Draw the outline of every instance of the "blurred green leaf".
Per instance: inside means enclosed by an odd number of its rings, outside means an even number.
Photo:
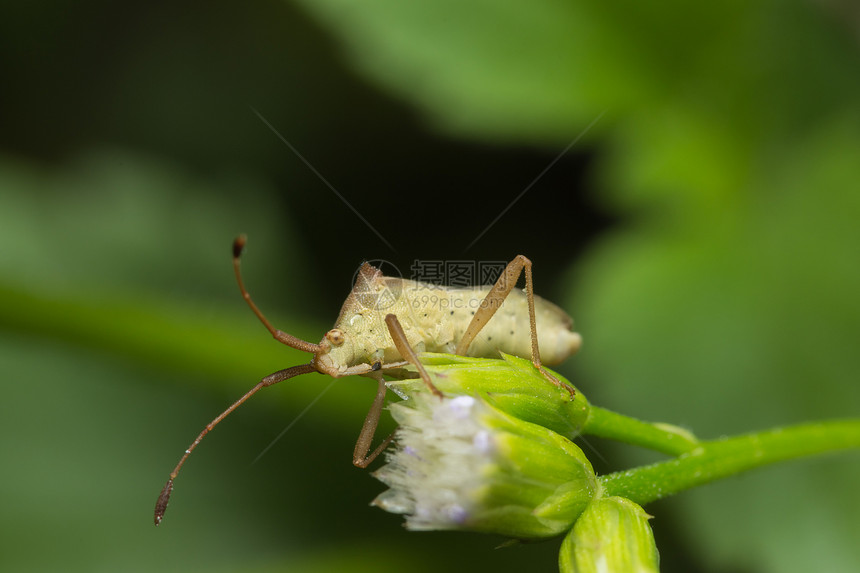
[[[128,153],[108,151],[83,156],[66,166],[54,170],[5,158],[0,161],[0,188],[6,189],[0,221],[0,239],[7,247],[0,252],[0,325],[68,344],[118,353],[155,368],[172,368],[199,376],[208,374],[223,382],[274,369],[274,350],[289,363],[307,359],[304,355],[281,346],[260,344],[269,338],[239,297],[230,261],[232,237],[246,229],[298,276],[299,256],[283,253],[272,221],[256,200],[267,192],[263,183],[237,173],[225,173],[217,178],[198,178],[166,163]],[[294,280],[282,294],[281,304],[298,309],[309,292],[305,283]],[[271,286],[264,265],[249,265],[245,276],[266,299]],[[214,192],[227,199],[218,204],[212,200]]]
[[[586,339],[575,381],[598,403],[641,418],[685,424],[703,438],[825,417],[856,416],[860,398],[858,344],[860,340],[860,266],[856,265],[860,236],[860,116],[860,52],[849,21],[837,18],[834,5],[803,2],[736,2],[708,5],[674,2],[662,5],[538,2],[525,5],[507,2],[403,3],[380,1],[351,6],[336,0],[302,3],[340,37],[348,55],[363,74],[422,109],[434,126],[468,137],[514,139],[552,145],[571,139],[603,109],[609,110],[602,123],[612,127],[596,172],[602,204],[626,219],[593,248],[584,266],[576,269],[571,308]],[[739,568],[760,571],[856,571],[860,563],[855,542],[860,496],[847,482],[857,477],[856,460],[835,460],[770,470],[681,497],[671,506],[694,538],[699,561],[714,569]]]
[[[733,2],[703,5],[674,1],[655,6],[635,2],[605,3],[588,0],[569,2],[541,0],[524,5],[520,2],[479,0],[412,3],[378,0],[355,5],[343,0],[300,1],[305,8],[338,36],[346,55],[363,74],[424,111],[433,126],[462,136],[532,142],[543,145],[570,141],[601,112],[609,111],[604,123],[626,129],[619,119],[636,122],[669,119],[660,110],[695,106],[695,115],[755,133],[784,128],[783,121],[808,122],[831,109],[853,105],[860,78],[851,28],[841,26],[820,6],[803,2]],[[647,134],[687,127],[670,121]],[[744,141],[732,141],[737,153],[742,153]]]
[[[230,263],[230,246],[234,237],[241,232],[249,233],[251,256],[258,245],[266,245],[267,255],[287,269],[301,265],[300,253],[285,251],[284,242],[272,240],[289,232],[290,221],[274,221],[260,200],[272,192],[265,181],[229,168],[202,178],[167,161],[116,150],[88,151],[56,168],[6,157],[0,158],[0,188],[4,189],[0,233],[7,247],[0,251],[0,269],[5,283],[22,285],[71,298],[86,293],[92,297],[116,293],[119,286],[127,292],[168,292],[190,299],[213,296],[236,299],[236,291]],[[271,274],[267,268],[250,264],[246,272],[264,293],[270,287],[264,277]],[[297,281],[289,285],[289,295],[307,296],[309,289]]]
[[[16,70],[36,111],[10,106],[26,149],[67,149],[93,142],[90,127],[124,140],[166,142],[165,156],[216,156],[219,167],[203,175],[161,159],[111,151],[84,154],[71,163],[31,164],[7,156],[0,161],[0,321],[3,370],[15,385],[2,405],[5,499],[3,569],[128,570],[368,568],[357,548],[375,542],[374,570],[399,570],[409,555],[452,570],[552,568],[555,552],[536,545],[491,553],[492,540],[451,535],[394,536],[400,525],[362,505],[379,491],[368,476],[349,467],[349,452],[372,387],[344,379],[286,438],[283,447],[249,468],[242,462],[263,448],[328,381],[311,375],[239,411],[181,479],[164,531],[150,525],[153,497],[181,448],[220,409],[264,374],[307,359],[271,340],[237,297],[229,264],[229,243],[238,231],[251,235],[245,278],[273,321],[310,340],[319,336],[337,310],[317,315],[317,270],[302,259],[303,240],[322,245],[323,236],[294,237],[266,179],[221,166],[222,158],[265,156],[270,170],[283,165],[283,148],[249,136],[260,127],[235,110],[250,99],[297,110],[291,129],[319,135],[318,149],[328,149],[330,127],[346,116],[330,112],[347,97],[315,28],[264,16],[266,25],[228,4],[213,6],[200,36],[188,35],[183,13],[129,12],[133,38],[116,50],[104,50],[106,28],[88,22],[86,51],[63,50],[82,35],[83,19],[61,26],[32,9],[26,26],[9,19],[6,27],[27,39]],[[343,56],[369,79],[420,109],[431,126],[461,137],[529,143],[558,150],[605,110],[592,139],[602,136],[594,170],[597,200],[618,219],[573,278],[571,309],[586,340],[574,379],[597,403],[634,416],[688,425],[703,437],[857,412],[858,278],[857,252],[860,61],[853,14],[844,2],[639,3],[467,1],[411,3],[320,0],[300,4],[340,39]],[[654,527],[674,516],[700,567],[765,571],[856,571],[859,566],[855,459],[843,457],[772,469],[685,495],[662,507]],[[272,50],[265,39],[284,34],[309,38],[299,49]],[[53,61],[54,84],[31,74]],[[307,102],[321,105],[315,120],[304,122]],[[59,148],[43,135],[60,122]],[[276,68],[312,70],[300,80]],[[314,233],[330,221],[314,211]],[[59,85],[72,104],[56,105]],[[664,570],[675,561],[664,551]]]
[[[847,115],[827,123],[801,140],[787,141],[766,160],[758,161],[738,183],[714,185],[712,208],[691,204],[686,195],[669,196],[665,209],[642,212],[628,229],[617,231],[592,253],[579,271],[573,307],[586,341],[580,364],[602,402],[637,416],[687,425],[704,438],[820,418],[857,415],[860,400],[858,344],[860,340],[860,267],[855,264],[860,237],[860,198],[855,191],[860,187],[860,117]],[[824,565],[828,571],[854,571],[860,563],[860,554],[848,538],[856,534],[860,497],[850,485],[860,466],[852,459],[776,469],[697,492],[673,504],[683,522],[704,533],[694,540],[699,552],[721,567],[742,566],[761,571],[803,571]],[[740,511],[750,527],[737,527]],[[827,474],[828,488],[816,485]]]
[[[617,67],[626,63],[621,54],[629,54],[632,47],[625,38],[606,38],[592,10],[584,4],[541,1],[530,3],[526,11],[521,3],[485,1],[405,3],[387,0],[377,0],[359,5],[337,0],[301,3],[340,36],[348,56],[363,73],[400,96],[418,105],[438,127],[493,137],[569,141],[607,105],[618,105],[640,88],[641,74],[635,69]],[[601,66],[588,65],[597,51],[602,53]]]

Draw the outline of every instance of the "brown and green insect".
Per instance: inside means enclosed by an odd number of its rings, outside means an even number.
[[[441,352],[480,357],[497,357],[501,352],[529,358],[551,383],[563,385],[541,366],[559,364],[580,348],[581,336],[571,330],[573,320],[557,306],[534,295],[530,260],[520,254],[510,262],[494,285],[471,288],[446,287],[395,277],[384,276],[380,270],[365,262],[359,270],[355,285],[344,303],[334,327],[316,344],[302,340],[273,327],[253,301],[241,276],[240,259],[246,240],[244,235],[235,240],[233,246],[233,267],[242,296],[255,314],[276,340],[290,347],[314,354],[311,362],[281,370],[266,377],[206,426],[181,457],[160,494],[155,509],[155,524],[161,523],[177,474],[191,453],[209,431],[260,389],[305,373],[318,372],[335,377],[358,375],[374,378],[378,383],[377,394],[364,422],[354,449],[353,464],[366,468],[388,445],[391,435],[368,455],[384,404],[387,387],[383,375],[402,376],[404,367],[412,364],[431,391],[441,397],[418,359],[419,352]],[[523,270],[526,278],[526,290],[513,289]]]

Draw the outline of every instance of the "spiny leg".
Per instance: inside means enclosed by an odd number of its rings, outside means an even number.
[[[575,391],[571,386],[560,381],[542,366],[538,342],[534,300],[534,293],[531,261],[523,255],[517,255],[506,267],[502,274],[482,301],[456,348],[455,353],[459,355],[466,355],[469,347],[479,333],[499,309],[515,286],[524,269],[526,281],[526,292],[529,315],[531,342],[531,361],[547,380],[557,386],[565,388],[573,396]]]
[[[219,423],[260,389],[302,374],[317,371],[312,364],[305,364],[282,370],[265,377],[256,385],[211,422],[207,425],[185,452],[176,466],[171,473],[167,482],[159,495],[155,508],[155,525],[159,525],[166,510],[173,488],[173,483],[181,468],[192,452],[209,432]]]

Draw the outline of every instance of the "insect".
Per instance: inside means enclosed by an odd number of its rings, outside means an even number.
[[[441,397],[441,393],[433,384],[416,355],[421,352],[442,352],[481,357],[496,357],[500,351],[530,359],[549,381],[574,392],[572,388],[559,381],[541,366],[559,363],[579,349],[582,337],[571,329],[573,320],[557,306],[534,295],[530,260],[520,254],[510,262],[494,285],[474,288],[452,288],[384,275],[380,270],[367,263],[361,266],[352,290],[344,303],[334,327],[327,332],[318,344],[305,341],[273,327],[254,302],[246,288],[241,274],[240,260],[246,241],[244,234],[233,243],[233,267],[241,294],[253,312],[276,340],[290,347],[314,354],[310,363],[294,366],[268,375],[205,427],[186,451],[171,473],[156,503],[155,525],[160,523],[166,510],[176,476],[193,450],[215,426],[260,389],[305,373],[318,372],[338,378],[353,375],[367,376],[378,380],[377,393],[365,420],[354,449],[353,464],[365,468],[385,449],[393,436],[387,438],[368,455],[382,411],[387,388],[383,375],[404,376],[404,366],[412,364],[431,391]],[[524,270],[526,281],[525,291],[513,288]]]

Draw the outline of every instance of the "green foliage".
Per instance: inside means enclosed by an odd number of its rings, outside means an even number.
[[[300,17],[261,18],[217,3],[192,25],[158,25],[182,14],[118,18],[135,24],[124,50],[105,49],[103,37],[122,37],[122,29],[44,15],[22,4],[25,23],[1,17],[12,63],[7,95],[24,94],[2,109],[5,131],[26,125],[20,148],[5,140],[0,164],[0,330],[6,397],[2,406],[5,498],[2,567],[11,570],[327,570],[352,562],[356,570],[400,571],[410,550],[460,570],[552,567],[554,552],[538,546],[475,554],[487,541],[398,535],[399,526],[356,503],[378,494],[377,484],[348,467],[349,450],[371,390],[345,380],[315,408],[285,450],[249,467],[244,464],[287,424],[283,412],[295,413],[324,387],[314,375],[268,394],[288,398],[259,402],[211,438],[178,482],[168,521],[159,532],[150,525],[153,499],[177,455],[204,423],[260,376],[307,358],[273,343],[236,299],[227,257],[235,233],[252,232],[246,277],[276,323],[312,340],[329,326],[336,308],[317,313],[318,270],[329,262],[306,263],[301,253],[325,236],[373,250],[342,229],[329,234],[327,206],[302,213],[314,230],[299,236],[268,179],[286,160],[279,143],[236,110],[262,99],[325,150],[338,143],[342,162],[356,142],[332,139],[333,111],[350,103],[379,127],[402,122],[343,89],[326,35],[360,75],[421,112],[428,127],[463,139],[533,145],[554,154],[602,112],[606,113],[589,135],[595,157],[589,196],[617,219],[570,272],[562,305],[573,314],[586,343],[570,378],[596,402],[644,419],[665,420],[693,428],[703,438],[826,417],[857,415],[860,330],[860,195],[860,60],[850,2],[607,3],[593,2],[424,2],[307,0],[300,3],[320,26],[314,30]],[[701,570],[858,571],[856,462],[841,458],[766,471],[686,495],[662,507],[655,526],[680,532],[680,542]],[[289,36],[308,42],[281,59],[270,54],[272,38]],[[636,454],[600,448],[612,469],[632,466]],[[223,158],[261,158],[268,174],[230,167]],[[113,146],[134,144],[159,158],[90,148],[105,139]],[[235,54],[260,41],[256,73]],[[449,256],[472,238],[458,237],[434,254]],[[368,198],[357,205],[389,214],[389,204]],[[55,161],[52,153],[78,147],[85,153]],[[285,74],[298,67],[312,74],[306,83]],[[580,246],[550,244],[560,259]],[[430,219],[424,196],[408,203]],[[215,158],[218,169],[199,169],[200,156]],[[293,183],[286,193],[324,196]],[[664,549],[663,570],[682,566]],[[34,147],[52,160],[25,160]],[[415,230],[445,241],[433,225]],[[233,91],[218,100],[226,76]],[[331,495],[313,497],[322,480]],[[97,76],[100,67],[118,70],[114,76]]]
[[[602,403],[647,419],[670,420],[693,427],[702,437],[821,417],[857,415],[860,329],[860,265],[856,264],[860,235],[860,113],[860,71],[855,20],[838,18],[839,4],[754,2],[705,5],[676,2],[666,5],[537,2],[519,10],[511,3],[487,2],[427,3],[371,2],[351,10],[338,0],[307,3],[308,8],[339,33],[358,69],[424,110],[434,126],[469,137],[552,143],[572,139],[590,119],[607,109],[602,125],[604,154],[596,174],[601,202],[625,219],[573,270],[569,304],[586,339],[575,382]],[[860,559],[847,531],[855,532],[860,496],[848,494],[851,470],[834,477],[841,487],[816,487],[823,465],[771,472],[703,491],[672,506],[700,560],[716,568],[746,568],[759,571],[856,570]],[[814,509],[806,519],[798,519],[797,496]],[[736,527],[737,515],[743,511],[750,528]],[[792,543],[799,536],[818,539],[818,544]]]

